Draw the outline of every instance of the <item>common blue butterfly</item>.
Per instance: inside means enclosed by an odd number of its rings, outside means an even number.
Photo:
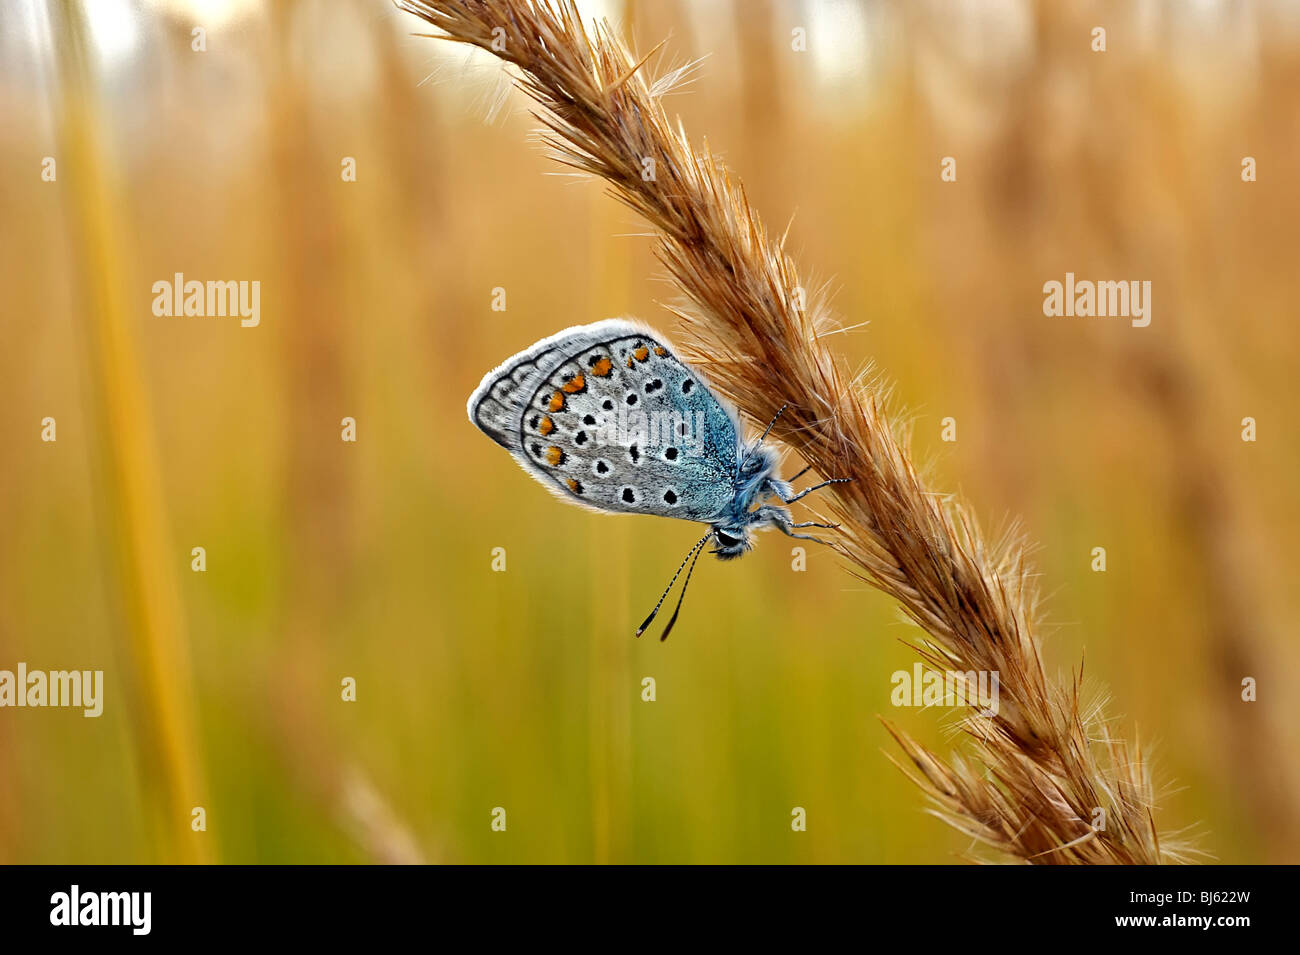
[[[777,478],[778,455],[761,445],[774,423],[753,444],[743,442],[737,414],[714,393],[698,371],[677,357],[654,331],[629,320],[612,319],[564,330],[529,347],[486,374],[468,401],[469,420],[508,452],[535,478],[563,499],[598,510],[680,518],[710,524],[710,530],[689,551],[650,615],[635,632],[638,637],[651,623],[684,567],[690,564],[677,607],[660,640],[666,639],[675,622],[697,558],[711,538],[717,546],[711,552],[722,560],[739,557],[752,547],[750,533],[771,525],[793,538],[821,540],[795,531],[807,527],[836,527],[811,521],[795,523],[786,507],[764,503],[773,497],[787,505],[837,480],[824,481],[795,494],[789,482]]]

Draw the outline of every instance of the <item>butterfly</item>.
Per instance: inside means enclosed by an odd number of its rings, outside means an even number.
[[[825,541],[796,531],[807,527],[833,528],[838,525],[794,521],[786,507],[765,503],[774,497],[786,506],[821,488],[848,479],[830,479],[794,494],[790,481],[777,478],[778,454],[762,445],[784,408],[755,442],[744,442],[737,413],[721,400],[697,370],[676,356],[657,332],[630,320],[612,319],[563,330],[528,347],[485,375],[467,402],[469,421],[509,452],[528,473],[564,500],[600,511],[654,515],[707,523],[710,530],[691,548],[649,616],[635,632],[639,637],[650,625],[684,568],[689,567],[675,611],[660,639],[666,639],[676,621],[698,557],[711,539],[718,559],[735,559],[752,548],[751,533],[772,526],[793,538]]]

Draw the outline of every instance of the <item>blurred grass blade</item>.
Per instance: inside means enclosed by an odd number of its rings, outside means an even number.
[[[93,420],[86,431],[96,437],[91,459],[99,477],[96,508],[101,518],[107,565],[116,576],[108,584],[120,610],[115,628],[129,666],[123,683],[128,689],[133,742],[139,756],[158,860],[170,862],[207,861],[206,837],[190,830],[191,810],[202,803],[187,653],[174,573],[178,558],[168,555],[159,475],[150,415],[130,332],[116,237],[123,235],[108,167],[95,120],[100,114],[91,74],[86,20],[81,6],[72,0],[57,3],[56,42],[61,94],[58,122],[63,175],[69,187],[68,215],[80,276],[81,339],[89,386],[88,404]]]

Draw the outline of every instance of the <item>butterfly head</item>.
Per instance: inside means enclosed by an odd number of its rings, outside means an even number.
[[[716,546],[712,553],[722,560],[734,559],[741,556],[753,547],[748,525],[742,524],[714,524],[712,528],[712,535]]]

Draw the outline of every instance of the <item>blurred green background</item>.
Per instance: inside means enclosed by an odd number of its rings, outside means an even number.
[[[598,515],[560,504],[466,422],[463,403],[486,369],[560,327],[635,314],[673,336],[668,286],[637,220],[593,183],[568,179],[537,145],[526,102],[482,56],[417,36],[428,28],[380,0],[257,3],[247,0],[0,1],[0,447],[0,668],[103,668],[107,694],[101,719],[59,709],[0,709],[0,860],[7,862],[949,862],[971,846],[926,813],[921,795],[893,766],[881,715],[947,752],[954,714],[890,707],[891,674],[913,664],[901,615],[817,548],[795,572],[789,540],[768,534],[741,563],[700,562],[680,624],[667,644],[631,636],[698,531],[676,522]],[[671,35],[657,72],[706,56],[668,109],[727,158],[774,229],[794,216],[789,247],[850,330],[833,339],[850,368],[873,360],[894,382],[935,487],[963,492],[991,532],[1021,518],[1049,599],[1046,660],[1065,680],[1080,663],[1123,730],[1154,744],[1163,828],[1193,827],[1222,862],[1300,861],[1297,648],[1296,268],[1300,211],[1300,11],[1295,3],[961,3],[615,0],[582,8],[620,23],[642,52]],[[1043,316],[1042,284],[1065,275],[1152,281],[1152,324]],[[261,281],[261,323],[153,316],[153,282],[186,277]],[[957,182],[940,182],[942,157],[957,158]],[[1242,157],[1258,160],[1258,182],[1241,181]],[[1240,440],[1245,416],[1258,419],[1258,442]],[[1095,546],[1107,548],[1107,572],[1089,570]],[[1258,680],[1258,702],[1240,701],[1246,676]],[[57,419],[57,442],[40,440],[43,417]],[[339,439],[344,416],[356,418],[357,442]],[[807,809],[807,832],[790,830],[794,806]],[[191,807],[205,807],[206,832],[191,831]],[[1093,27],[1107,28],[1107,52],[1091,50]],[[939,440],[946,416],[957,419],[958,441]],[[507,832],[491,831],[493,807],[507,810]],[[206,548],[207,571],[190,570],[194,546]],[[58,180],[42,181],[43,157],[57,159]],[[356,158],[357,182],[342,181],[343,157]],[[643,678],[657,680],[657,701],[641,701]]]

